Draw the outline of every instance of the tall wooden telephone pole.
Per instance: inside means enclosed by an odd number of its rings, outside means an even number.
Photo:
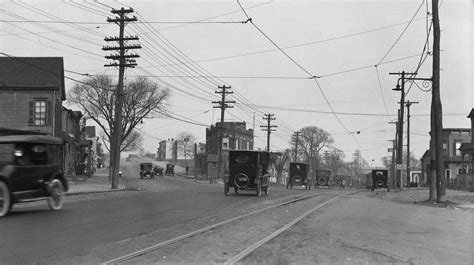
[[[275,125],[271,125],[271,120],[275,120],[277,118],[274,118],[274,114],[264,114],[265,117],[262,118],[265,120],[267,120],[267,125],[261,125],[260,127],[264,128],[261,130],[267,132],[267,146],[266,151],[270,152],[270,135],[272,131],[277,131],[271,128],[277,128],[277,126]]]
[[[234,107],[227,104],[235,103],[235,101],[226,101],[226,98],[225,100],[227,94],[233,94],[233,91],[228,91],[232,87],[223,85],[217,87],[221,90],[214,91],[216,92],[214,93],[221,94],[221,101],[212,101],[212,103],[217,104],[219,105],[213,107],[215,108],[220,108],[221,110],[221,119],[219,129],[219,139],[218,158],[218,162],[217,179],[221,178],[221,174],[222,154],[223,150],[222,150],[224,131],[224,117],[225,109],[229,108],[233,108]],[[211,176],[210,182],[212,183],[213,182],[212,177]]]
[[[440,96],[440,28],[439,19],[438,0],[432,0],[433,30],[433,61],[432,68],[433,72],[432,83],[432,112],[431,116],[433,121],[432,123],[434,127],[431,129],[432,135],[431,133],[432,140],[435,144],[435,153],[436,161],[430,160],[436,163],[436,191],[437,201],[440,202],[445,201],[445,190],[446,180],[444,170],[443,148],[442,146],[443,142],[442,135],[443,126],[442,121],[442,106]]]
[[[112,18],[107,18],[107,22],[116,23],[119,27],[119,37],[106,37],[104,40],[108,42],[117,42],[118,46],[104,46],[102,50],[107,51],[118,50],[118,54],[107,55],[105,58],[114,60],[114,63],[106,64],[105,67],[119,67],[119,78],[116,93],[114,120],[113,128],[111,128],[110,155],[110,164],[112,172],[109,171],[109,177],[111,174],[112,184],[112,189],[118,189],[118,182],[120,163],[120,156],[122,137],[122,113],[124,93],[123,88],[124,73],[126,67],[135,67],[136,63],[133,58],[140,57],[136,54],[126,54],[128,50],[141,48],[141,46],[137,44],[133,45],[126,45],[126,41],[138,40],[138,36],[124,36],[125,25],[130,22],[137,21],[136,17],[127,17],[127,14],[132,13],[133,9],[127,9],[121,8],[120,10],[112,9],[111,13],[118,15],[118,17]]]
[[[297,158],[298,156],[297,157],[298,152],[298,148],[299,134],[301,133],[300,131],[296,131],[295,134],[296,134],[295,145],[295,151],[294,162],[298,162]]]
[[[406,164],[407,180],[407,188],[410,188],[410,116],[410,106],[413,104],[417,104],[420,102],[412,102],[408,100],[406,103],[407,111],[407,160]]]

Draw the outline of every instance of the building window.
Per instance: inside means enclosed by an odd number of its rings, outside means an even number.
[[[443,142],[442,146],[443,148],[443,155],[447,156],[448,155],[447,144],[446,142]]]
[[[51,109],[51,103],[49,100],[45,99],[35,99],[29,102],[29,119],[28,121],[29,125],[40,126],[51,125],[52,112]]]
[[[459,150],[460,146],[461,148],[462,142],[461,140],[455,140],[454,143],[454,156],[461,156],[461,151]]]
[[[46,125],[46,100],[36,100],[34,103],[34,125]]]

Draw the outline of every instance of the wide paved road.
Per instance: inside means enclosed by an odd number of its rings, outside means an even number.
[[[278,189],[274,188],[270,190],[270,195],[258,198],[254,196],[254,192],[248,192],[240,196],[224,196],[222,186],[196,182],[178,177],[166,177],[153,180],[134,180],[150,190],[120,192],[74,196],[68,197],[62,211],[53,212],[48,209],[45,202],[37,202],[29,205],[21,204],[15,207],[8,217],[0,219],[0,264],[24,264],[39,263],[43,264],[66,263],[95,263],[115,257],[159,241],[166,240],[236,215],[247,207],[256,207],[255,200],[263,205],[292,194],[297,194],[305,191]]]

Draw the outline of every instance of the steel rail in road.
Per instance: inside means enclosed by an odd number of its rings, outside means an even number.
[[[293,226],[300,221],[315,211],[328,204],[336,200],[341,197],[352,194],[358,191],[352,191],[354,192],[349,192],[330,199],[318,205],[305,213],[294,219],[290,222],[281,228],[259,241],[247,248],[242,251],[224,263],[226,265],[234,264],[242,259],[272,239],[276,237]]]
[[[102,263],[103,265],[116,264],[130,260],[134,258],[164,247],[172,244],[192,237],[206,232],[219,227],[223,226],[227,224],[268,210],[278,207],[293,203],[304,200],[321,195],[322,194],[313,194],[274,205],[258,210],[242,215],[232,218],[198,230],[189,233],[148,247],[134,252]]]

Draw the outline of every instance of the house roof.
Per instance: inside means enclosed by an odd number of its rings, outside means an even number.
[[[66,100],[64,76],[64,66],[62,57],[0,57],[0,87],[3,87],[19,89],[25,89],[51,88],[58,89],[61,93],[61,99]]]
[[[473,107],[467,117],[470,118],[474,118],[474,109]]]

